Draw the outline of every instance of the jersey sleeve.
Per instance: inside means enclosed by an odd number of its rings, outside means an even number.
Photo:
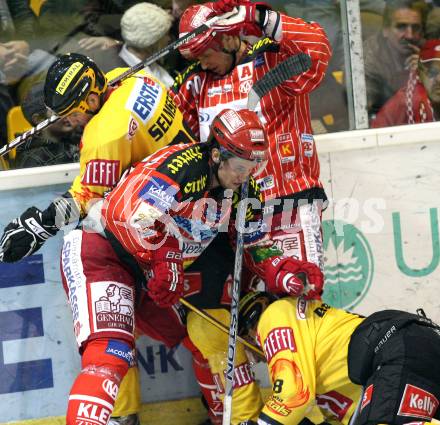
[[[181,112],[185,121],[197,139],[200,135],[198,113],[198,97],[202,79],[205,78],[205,74],[201,69],[198,62],[195,62],[184,71],[176,77],[173,85],[170,90],[170,94]]]
[[[286,312],[287,309],[295,309],[295,302],[282,300],[270,305],[262,315],[258,325],[258,338],[267,360],[268,369],[272,387],[272,393],[266,402],[259,416],[258,424],[285,424],[298,423],[303,419],[311,401],[315,399],[315,371],[310,361],[306,366],[304,356],[300,356],[299,351],[311,347],[300,347],[301,341],[297,334],[298,329],[293,322],[295,316]],[[313,357],[313,353],[308,353],[308,357]]]
[[[106,227],[121,243],[128,252],[133,255],[141,266],[145,268],[150,264],[152,257],[152,252],[162,246],[168,236],[177,237],[173,220],[174,209],[178,200],[180,189],[176,183],[163,174],[140,165],[131,172],[128,177],[120,182],[116,188],[108,197],[106,201],[106,206],[103,210],[103,214],[106,221]]]
[[[279,49],[280,59],[284,60],[295,54],[304,53],[310,56],[312,63],[310,69],[305,72],[286,81],[282,86],[291,95],[306,93],[315,89],[320,83],[324,77],[331,55],[331,48],[327,37],[322,27],[317,22],[307,22],[302,19],[290,17],[284,14],[279,14],[281,21],[282,34],[279,43]]]

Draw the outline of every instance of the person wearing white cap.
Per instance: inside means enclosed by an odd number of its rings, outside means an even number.
[[[169,40],[168,34],[172,24],[173,18],[169,13],[160,7],[154,4],[146,2],[142,2],[130,7],[123,15],[121,21],[121,32],[124,43],[119,53],[120,58],[130,67],[135,65],[168,44]],[[163,67],[156,63],[152,64],[144,69],[156,77],[168,87],[173,84],[173,79],[170,75]]]

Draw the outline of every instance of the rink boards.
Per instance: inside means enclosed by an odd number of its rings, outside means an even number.
[[[422,306],[428,315],[440,322],[438,295],[440,287],[439,189],[440,185],[440,124],[435,124],[341,133],[316,137],[321,163],[321,177],[331,203],[323,215],[324,249],[326,260],[326,286],[325,299],[328,303],[366,314],[382,308],[397,308],[413,311]],[[71,318],[59,277],[59,254],[62,234],[47,242],[41,251],[16,265],[0,264],[0,413],[3,423],[44,417],[44,423],[62,423],[66,407],[69,388],[79,369],[79,359],[71,328]],[[154,414],[177,408],[188,409],[192,420],[203,416],[191,370],[189,354],[182,348],[171,350],[143,336],[138,344],[143,402],[148,403],[143,414],[148,424],[155,422],[166,425],[167,420]],[[76,164],[34,170],[0,172],[0,228],[29,206],[46,207],[55,196],[64,192],[78,171]],[[192,398],[169,406],[150,404]],[[59,417],[50,422],[48,416]],[[287,236],[285,244],[293,243]],[[185,413],[178,416],[184,422]]]

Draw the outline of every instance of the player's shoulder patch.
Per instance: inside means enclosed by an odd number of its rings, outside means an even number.
[[[253,176],[251,176],[249,180],[249,196],[250,198],[254,198],[260,201],[261,203],[263,200],[263,198],[261,193],[259,184],[257,182]]]
[[[183,71],[176,76],[173,86],[171,88],[174,92],[178,92],[181,86],[188,80],[196,74],[201,73],[199,72],[204,72],[201,66],[199,61],[191,63],[184,71]]]
[[[184,149],[179,149],[167,157],[165,161],[158,167],[158,171],[168,176],[177,183],[180,187],[182,195],[182,200],[204,192],[209,184],[209,168],[208,163],[204,159],[205,146],[201,144],[190,144],[186,145],[181,145]]]

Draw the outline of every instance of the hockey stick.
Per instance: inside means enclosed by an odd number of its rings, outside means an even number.
[[[236,8],[232,11],[222,15],[214,16],[203,24],[152,55],[143,62],[138,63],[110,81],[108,86],[113,86],[125,79],[131,76],[145,67],[150,65],[159,59],[178,49],[182,45],[186,43],[198,35],[211,28],[214,23],[221,19],[226,19],[238,13]],[[24,143],[30,138],[36,134],[47,128],[54,123],[61,119],[61,117],[57,115],[53,115],[28,130],[9,142],[0,149],[0,156],[3,156]]]
[[[248,95],[248,100],[247,109],[254,110],[257,104],[262,97],[274,88],[295,75],[298,75],[308,70],[311,65],[311,60],[310,56],[304,53],[300,53],[296,55],[291,56],[284,61],[280,63],[264,75],[264,77],[254,84]]]
[[[241,193],[241,199],[239,205],[236,224],[237,226],[237,238],[233,280],[231,302],[229,336],[227,356],[227,362],[225,374],[225,392],[223,410],[223,425],[230,425],[232,413],[232,399],[235,364],[235,355],[238,326],[239,306],[239,300],[240,292],[243,254],[244,240],[244,229],[246,218],[246,210],[248,194],[248,181],[242,184]]]
[[[183,298],[180,298],[180,303],[185,306],[196,314],[203,318],[223,332],[229,335],[229,328],[212,316],[203,310],[199,309],[189,302]],[[264,354],[262,350],[255,345],[249,342],[238,335],[237,336],[237,341],[241,343],[256,353],[264,358]]]
[[[360,412],[364,396],[366,389],[365,387],[362,387],[362,389],[360,397],[358,402],[356,408],[351,417],[348,425],[355,425],[355,424]]]
[[[222,425],[230,425],[232,414],[232,405],[233,383],[235,364],[235,354],[237,335],[239,311],[238,312],[240,290],[244,240],[243,239],[243,233],[245,225],[246,211],[246,203],[245,201],[248,196],[248,181],[242,185],[241,194],[241,199],[237,219],[237,241],[234,270],[234,276],[232,289],[231,314],[227,358],[227,364],[225,374],[225,395],[223,403],[223,418]],[[266,73],[263,78],[255,83],[248,96],[248,109],[254,110],[260,99],[274,88],[295,75],[298,75],[308,70],[311,65],[311,57],[305,53],[301,53],[288,58]]]

